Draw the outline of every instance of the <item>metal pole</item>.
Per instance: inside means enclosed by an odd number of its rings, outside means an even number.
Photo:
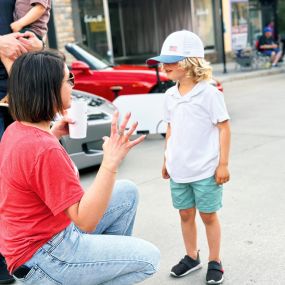
[[[113,46],[112,41],[111,26],[110,21],[109,8],[108,4],[108,0],[103,0],[103,5],[105,20],[107,36],[108,51],[108,55],[112,64],[114,64]]]
[[[225,46],[224,39],[224,29],[223,12],[223,5],[222,1],[224,0],[220,0],[220,16],[221,26],[221,30],[222,38],[221,36],[222,44],[222,50],[223,66],[223,73],[227,73],[226,62]]]

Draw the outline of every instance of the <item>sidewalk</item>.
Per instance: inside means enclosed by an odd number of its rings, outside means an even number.
[[[227,73],[223,73],[224,68],[222,63],[216,64],[212,64],[214,77],[223,83],[232,81],[236,80],[254,78],[271,75],[277,74],[285,72],[285,64],[284,62],[280,63],[278,67],[271,68],[267,69],[251,70],[250,68],[241,70],[239,67],[236,70],[236,63],[234,62],[227,62],[226,65]]]

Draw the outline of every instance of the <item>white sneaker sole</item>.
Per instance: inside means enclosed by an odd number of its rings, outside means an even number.
[[[192,272],[202,268],[203,264],[202,263],[198,264],[196,267],[194,267],[191,269],[187,271],[183,274],[181,275],[177,275],[173,272],[171,270],[170,275],[177,278],[179,278],[185,276],[191,273]]]
[[[222,277],[222,279],[218,281],[210,280],[211,281],[206,281],[206,284],[220,284],[224,281],[224,277]]]

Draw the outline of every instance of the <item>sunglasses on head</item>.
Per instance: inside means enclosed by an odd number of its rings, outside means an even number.
[[[69,77],[67,81],[73,88],[75,84],[75,78],[73,73],[71,71],[69,74]]]

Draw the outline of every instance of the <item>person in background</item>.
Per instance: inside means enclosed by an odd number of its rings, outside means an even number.
[[[165,157],[162,169],[162,178],[169,179],[173,205],[179,211],[186,254],[177,265],[173,266],[170,273],[172,277],[182,277],[202,267],[197,242],[196,212],[198,211],[206,229],[209,251],[208,268],[206,278],[207,284],[221,284],[225,278],[220,255],[221,229],[217,212],[222,206],[223,184],[229,181],[230,177],[228,168],[230,141],[230,135],[229,116],[225,104],[223,94],[208,82],[211,78],[212,68],[204,59],[204,50],[203,43],[197,35],[189,31],[184,30],[171,33],[164,41],[160,56],[147,60],[147,64],[161,63],[169,79],[174,80],[177,84],[166,91],[165,102],[165,114],[164,119],[168,124],[166,136],[166,146]]]
[[[282,56],[282,53],[279,48],[277,44],[274,40],[272,36],[272,29],[269,27],[265,27],[263,33],[258,42],[258,47],[259,51],[263,53],[264,55],[269,56],[271,57],[272,67],[276,67],[278,64],[278,63]]]
[[[125,285],[138,283],[153,275],[158,269],[160,254],[158,249],[149,242],[131,236],[134,224],[138,201],[138,191],[135,184],[127,180],[116,181],[119,165],[132,148],[143,141],[146,136],[141,136],[131,141],[130,138],[137,126],[137,121],[126,130],[131,114],[125,116],[121,125],[117,126],[119,115],[116,111],[112,120],[110,137],[104,137],[102,162],[95,179],[85,193],[81,187],[77,169],[58,140],[62,136],[68,134],[67,119],[60,121],[58,126],[50,129],[51,122],[57,113],[64,114],[71,104],[71,94],[74,83],[74,78],[58,52],[46,51],[26,53],[17,58],[11,69],[9,81],[9,102],[11,114],[15,120],[5,131],[0,146],[0,251],[5,257],[9,270],[17,280],[29,285],[60,284],[76,285],[81,284],[110,284]]]
[[[24,32],[29,31],[33,32],[41,41],[47,32],[47,26],[50,16],[51,0],[16,0],[14,12],[14,21],[9,25],[14,33],[19,32],[23,33]],[[1,56],[1,60],[5,67],[8,73],[14,60],[9,58],[10,57]]]

